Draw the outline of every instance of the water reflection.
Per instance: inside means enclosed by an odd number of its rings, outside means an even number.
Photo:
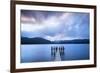
[[[60,54],[60,59],[63,55],[64,57],[64,48],[65,50],[64,46],[51,46],[51,55],[54,61],[56,58],[57,56],[58,58],[57,53],[57,51],[59,56]]]

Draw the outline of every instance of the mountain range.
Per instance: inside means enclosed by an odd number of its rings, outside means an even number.
[[[52,41],[48,40],[40,37],[30,38],[25,37],[21,37],[21,44],[84,44],[89,43],[89,39],[78,39],[70,40],[66,40]]]

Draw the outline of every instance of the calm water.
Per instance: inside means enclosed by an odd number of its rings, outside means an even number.
[[[85,60],[89,59],[89,44],[43,44],[45,45],[42,44],[40,45],[21,45],[21,61],[22,63],[29,62],[42,62],[49,61],[53,61],[53,58],[51,54],[51,46],[64,46],[65,50],[64,48],[64,52],[65,52],[63,56],[61,56],[61,60],[63,61],[72,60]]]

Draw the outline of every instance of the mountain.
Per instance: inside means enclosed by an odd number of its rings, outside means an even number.
[[[21,37],[21,44],[47,44],[52,43],[50,41],[42,38],[38,37],[33,38]]]
[[[64,40],[54,41],[50,41],[43,38],[37,37],[33,38],[21,37],[21,44],[82,44],[89,43],[89,39],[82,39],[68,40]]]
[[[89,39],[77,39],[73,40],[68,40],[58,41],[59,43],[66,44],[82,44],[89,43]],[[55,41],[55,43],[56,43],[56,42]]]

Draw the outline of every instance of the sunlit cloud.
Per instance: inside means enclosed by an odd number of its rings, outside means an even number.
[[[25,23],[32,24],[36,23],[36,19],[34,17],[30,17],[24,16],[22,14],[21,19],[21,23],[27,24]]]
[[[66,40],[70,40],[79,39],[83,39],[80,37],[71,37],[58,35],[54,35],[56,36],[45,36],[44,38],[48,40],[53,41]]]

